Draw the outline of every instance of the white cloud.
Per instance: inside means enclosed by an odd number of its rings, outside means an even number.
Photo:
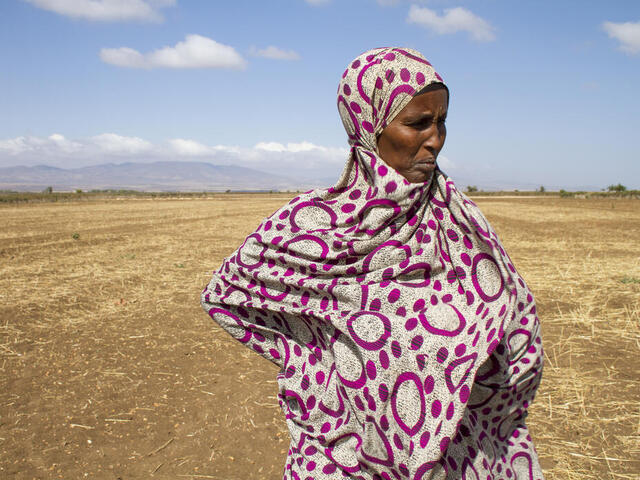
[[[250,51],[252,55],[278,60],[300,60],[300,55],[293,50],[286,50],[273,46],[269,46],[261,50],[253,46]]]
[[[634,54],[640,53],[640,22],[631,22],[617,23],[606,21],[602,25],[602,27],[609,36],[610,38],[614,38],[620,42],[619,49],[627,53]]]
[[[328,4],[332,0],[305,0],[306,3],[313,6],[320,6]]]
[[[128,137],[110,133],[105,133],[92,137],[90,139],[93,144],[99,148],[102,152],[112,154],[137,154],[150,151],[154,147],[151,143],[138,137]]]
[[[147,61],[144,56],[136,50],[126,47],[122,47],[120,48],[103,48],[100,52],[100,57],[103,62],[118,66],[132,68],[143,68],[147,66]]]
[[[167,143],[170,151],[179,156],[190,157],[214,156],[223,153],[227,153],[238,154],[242,153],[242,149],[235,146],[219,145],[211,146],[203,144],[194,140],[188,139],[177,138],[168,140]]]
[[[435,11],[425,7],[420,7],[413,4],[410,8],[407,19],[407,23],[414,23],[424,27],[440,35],[447,34],[452,34],[461,31],[467,31],[476,41],[491,41],[495,39],[494,28],[485,20],[462,7],[446,9],[444,15],[438,15]]]
[[[326,150],[326,147],[317,146],[309,142],[304,141],[300,143],[288,143],[285,145],[281,143],[275,142],[260,142],[255,145],[254,149],[274,152],[290,152],[294,153],[314,150],[318,150],[322,151]]]
[[[172,139],[168,142],[172,150],[178,155],[193,156],[207,155],[212,153],[212,148],[200,143],[193,140],[185,139],[179,139]]]
[[[42,9],[54,12],[65,16],[95,21],[150,21],[157,22],[164,19],[157,9],[174,5],[176,0],[24,0],[33,5]]]
[[[9,156],[18,156],[24,154],[41,154],[45,157],[57,152],[64,154],[71,154],[78,151],[82,148],[82,144],[67,139],[61,134],[55,133],[47,137],[20,136],[12,139],[0,140],[0,155],[5,154]]]
[[[0,141],[0,167],[20,165],[47,165],[65,168],[75,168],[112,162],[192,161],[196,159],[219,165],[234,165],[282,174],[295,177],[320,179],[335,176],[339,173],[349,153],[348,148],[319,146],[307,141],[287,143],[271,142],[261,142],[252,147],[242,147],[230,145],[208,145],[192,139],[176,138],[158,143],[153,143],[138,137],[121,135],[113,133],[104,133],[91,137],[72,141],[57,133],[48,137],[21,136]]]
[[[82,147],[79,143],[68,140],[63,135],[59,134],[52,134],[47,139],[50,143],[50,144],[54,145],[62,151],[68,153],[74,152],[80,149]]]
[[[128,47],[114,48],[103,48],[100,52],[100,58],[106,63],[122,67],[133,68],[214,68],[245,69],[246,61],[236,51],[233,47],[222,44],[203,36],[192,34],[186,36],[184,41],[177,43],[174,47],[169,46],[144,54]]]

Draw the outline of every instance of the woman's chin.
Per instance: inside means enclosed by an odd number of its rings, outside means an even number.
[[[403,175],[410,183],[415,184],[428,183],[432,178],[435,170],[431,170],[426,172],[414,172],[410,174]]]
[[[398,172],[403,176],[411,183],[424,183],[430,181],[436,168],[436,163],[420,163],[413,166],[411,170],[404,172]]]

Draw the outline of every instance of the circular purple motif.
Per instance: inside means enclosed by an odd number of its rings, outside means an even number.
[[[262,245],[262,249],[259,253],[257,259],[253,258],[243,258],[244,248],[251,239],[256,240],[260,245],[262,242],[261,236],[257,233],[254,233],[246,238],[242,245],[238,250],[236,257],[236,262],[241,266],[250,270],[256,269],[264,264],[264,253],[268,250],[268,245],[264,244]]]
[[[390,335],[391,331],[391,321],[386,317],[378,312],[368,311],[362,311],[351,316],[347,323],[347,328],[352,338],[358,345],[367,350],[378,350],[385,346],[386,342]],[[376,323],[379,328],[377,330],[382,332],[374,339],[372,338],[365,339],[360,336],[364,333],[361,330],[360,335],[356,332],[357,325],[353,324],[356,323],[363,323],[365,328],[364,332],[371,334],[371,325]]]
[[[330,250],[326,242],[317,236],[310,234],[302,234],[295,237],[283,244],[282,248],[289,251],[290,254],[296,257],[308,258],[314,261],[322,261],[326,258]],[[318,246],[321,253],[314,255],[313,250],[317,250]],[[302,246],[297,245],[295,250],[291,247],[300,242]]]
[[[474,257],[471,270],[472,271],[471,276],[474,287],[481,298],[486,302],[492,302],[499,298],[504,289],[504,279],[503,279],[496,261],[492,256],[486,253],[479,253]],[[489,279],[485,278],[490,275],[482,276],[482,283],[484,283],[484,288],[481,284],[481,281],[478,274],[478,267],[484,259],[485,263],[492,266],[491,268],[494,272]],[[499,279],[499,285],[495,293],[490,294],[485,291],[491,288],[495,288],[495,279]]]
[[[398,376],[394,385],[391,400],[392,411],[394,418],[401,429],[410,436],[414,436],[419,431],[423,424],[425,418],[426,404],[422,388],[422,383],[418,375],[412,372],[404,372]],[[407,425],[403,416],[412,411],[411,409],[402,411],[398,410],[398,397],[400,389],[405,382],[411,382],[412,386],[408,387],[412,389],[415,397],[416,391],[419,398],[419,414],[417,419],[413,425]]]
[[[452,304],[441,303],[428,308],[424,313],[420,313],[418,318],[425,329],[433,334],[451,337],[455,337],[465,328],[466,320],[460,311]]]
[[[393,181],[390,181],[390,182],[386,184],[385,189],[386,192],[390,194],[394,192],[397,188],[397,184]]]
[[[322,230],[322,228],[318,229],[318,225],[324,225],[326,230],[336,226],[337,216],[333,209],[329,205],[311,200],[313,201],[301,202],[299,203],[292,209],[289,221],[294,232],[302,229],[311,232]],[[297,218],[299,214],[303,213],[303,217],[308,212],[309,218],[302,222]],[[328,218],[319,218],[318,209],[324,212]],[[316,211],[310,211],[310,209],[314,209]]]

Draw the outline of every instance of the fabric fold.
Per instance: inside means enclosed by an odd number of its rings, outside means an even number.
[[[213,320],[232,336],[278,366],[279,401],[292,437],[284,478],[352,478],[370,479],[485,478],[489,475],[529,479],[543,478],[524,419],[541,377],[542,350],[534,299],[494,232],[476,205],[456,188],[452,180],[438,168],[426,183],[410,183],[378,157],[376,137],[423,86],[443,80],[419,53],[408,49],[389,48],[367,51],[347,67],[338,90],[338,107],[352,149],[337,185],[301,194],[266,219],[222,265],[202,294],[202,304]]]

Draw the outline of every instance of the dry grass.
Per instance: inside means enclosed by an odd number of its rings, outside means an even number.
[[[280,479],[287,442],[285,427],[276,403],[275,368],[213,326],[199,307],[199,293],[213,270],[263,218],[286,200],[288,195],[232,195],[214,199],[92,201],[0,207],[0,380],[0,478],[163,478]],[[529,420],[548,479],[617,479],[640,478],[640,377],[638,357],[640,338],[640,207],[637,201],[620,199],[493,198],[478,200],[538,298],[547,358],[543,382]]]
[[[640,206],[637,201],[538,199],[513,202],[497,201],[483,202],[481,206],[501,235],[512,257],[536,294],[543,327],[546,361],[543,382],[530,414],[530,422],[548,479],[640,478],[640,328]]]

